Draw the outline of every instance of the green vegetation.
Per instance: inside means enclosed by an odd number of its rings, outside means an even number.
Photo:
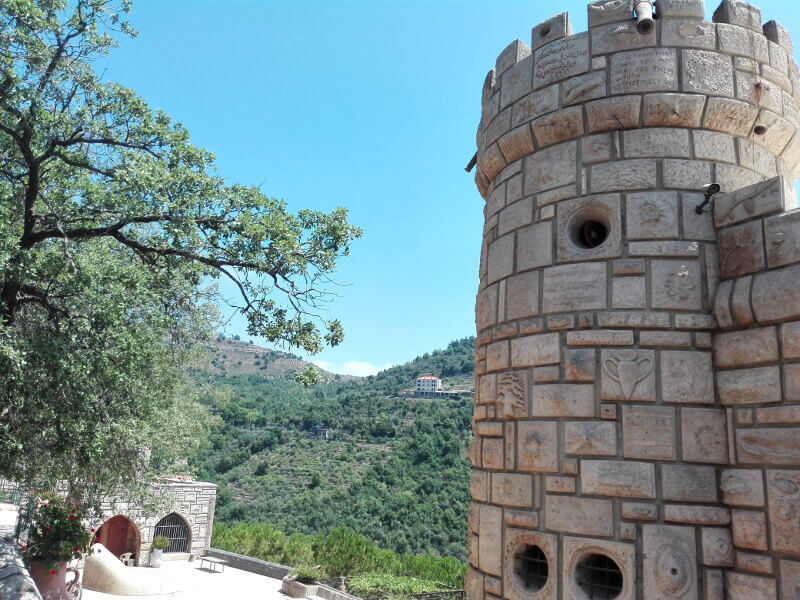
[[[399,554],[376,547],[366,537],[347,528],[335,528],[327,534],[308,535],[295,533],[288,537],[272,525],[258,524],[242,524],[231,527],[215,523],[212,538],[213,547],[295,567],[297,571],[313,578],[311,568],[317,578],[347,576],[348,590],[354,593],[363,593],[370,596],[383,595],[402,595],[440,589],[456,589],[462,586],[466,568],[465,564],[453,558],[424,555]]]
[[[409,393],[418,374],[426,373],[440,374],[445,369],[463,378],[465,365],[472,371],[474,337],[455,341],[447,347],[360,381],[333,381],[306,389],[289,380],[254,376],[210,377],[204,380],[231,387],[224,400],[209,401],[209,408],[222,418],[210,435],[211,444],[193,464],[199,476],[219,484],[216,518],[219,523],[270,523],[285,532],[309,534],[345,527],[365,535],[375,544],[401,554],[437,554],[466,560],[466,522],[469,499],[469,464],[465,454],[470,438],[472,399],[466,396],[455,399],[412,398]],[[333,429],[330,441],[308,438],[310,428],[314,425]],[[234,551],[250,554],[242,548]]]
[[[76,497],[96,498],[105,493],[131,493],[136,483],[141,491],[156,473],[163,473],[201,444],[204,436],[203,410],[196,409],[195,396],[213,394],[186,375],[198,359],[194,351],[216,331],[216,289],[207,285],[221,278],[233,280],[240,294],[237,309],[246,316],[249,333],[274,342],[287,342],[312,354],[343,339],[341,324],[316,318],[317,307],[329,297],[329,283],[338,263],[361,232],[349,224],[344,207],[327,213],[305,210],[290,214],[284,201],[268,197],[257,188],[229,184],[215,170],[213,154],[193,145],[185,128],[125,87],[104,80],[94,67],[117,45],[117,38],[135,34],[126,20],[131,6],[127,0],[16,0],[3,2],[0,12],[0,371],[0,476],[42,490],[66,483]],[[313,371],[298,375],[307,383],[315,379]]]

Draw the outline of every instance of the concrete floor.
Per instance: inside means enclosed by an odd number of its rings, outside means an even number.
[[[146,569],[151,572],[157,571],[177,587],[178,591],[174,593],[154,596],[125,596],[113,595],[87,590],[83,591],[82,600],[122,600],[126,599],[147,600],[159,600],[168,598],[178,600],[218,600],[226,598],[232,598],[268,600],[284,599],[288,598],[280,592],[281,580],[228,567],[222,572],[210,572],[199,568],[200,560],[192,561],[164,561],[159,569],[152,569],[148,567],[129,567],[133,569]]]

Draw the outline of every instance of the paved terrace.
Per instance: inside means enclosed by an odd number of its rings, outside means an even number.
[[[219,600],[223,598],[232,598],[268,600],[289,598],[280,592],[281,580],[252,573],[226,566],[224,572],[212,572],[199,568],[200,561],[164,561],[159,569],[152,569],[148,567],[129,567],[135,570],[159,571],[163,577],[176,585],[178,592],[149,596],[125,596],[106,594],[84,589],[82,600],[120,600],[124,599],[151,600],[175,599],[180,600]]]

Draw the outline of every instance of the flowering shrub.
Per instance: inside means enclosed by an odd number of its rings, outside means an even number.
[[[36,498],[30,509],[30,513],[26,515],[31,524],[27,545],[22,547],[23,554],[27,560],[43,561],[48,568],[55,568],[56,564],[79,558],[85,554],[91,554],[90,546],[93,541],[92,532],[88,531],[83,524],[86,517],[86,509],[78,503],[69,505],[64,499],[56,495],[44,494]]]

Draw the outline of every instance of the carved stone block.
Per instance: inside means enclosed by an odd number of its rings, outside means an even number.
[[[728,406],[777,402],[781,401],[780,376],[779,367],[775,366],[725,371],[717,373],[717,390],[721,403]]]
[[[597,263],[582,263],[559,266],[545,269],[543,280],[543,313],[566,312],[606,308],[606,263]]]
[[[678,81],[677,51],[671,48],[654,48],[611,55],[611,66],[610,85],[612,94],[623,94],[664,91],[678,91]]]
[[[616,423],[604,421],[576,421],[564,423],[565,441],[565,452],[572,455],[587,456],[615,456],[617,451]]]
[[[497,418],[504,419],[521,418],[528,416],[528,403],[527,378],[524,371],[516,371],[499,374],[497,377]]]
[[[548,222],[541,222],[517,230],[517,270],[522,271],[552,264],[553,260],[552,241],[552,225]]]
[[[550,364],[557,364],[560,360],[559,333],[549,333],[527,336],[513,339],[511,342],[511,362],[512,366],[517,367],[538,366]]]
[[[716,47],[716,27],[712,24],[695,20],[686,20],[670,19],[663,22],[662,29],[662,44],[670,46],[706,49],[714,50]]]
[[[533,504],[533,488],[531,476],[526,474],[510,473],[492,473],[491,477],[492,483],[492,502],[505,506],[521,508],[532,508]]]
[[[770,268],[774,268],[794,263],[800,261],[800,212],[789,212],[766,219],[764,223],[764,231],[767,253],[767,263]]]
[[[632,14],[631,7],[629,0],[597,0],[590,3],[588,7],[588,25],[592,27],[609,23],[624,22],[630,19]]]
[[[695,260],[654,260],[651,266],[651,278],[652,304],[653,308],[693,310],[701,310],[702,304],[700,264]]]
[[[709,98],[707,105],[703,127],[707,129],[726,132],[731,134],[745,137],[749,135],[759,112],[757,107],[741,101],[723,98]]]
[[[753,222],[732,227],[719,231],[720,276],[724,279],[728,279],[759,271],[764,270],[765,262],[762,226],[760,222]]]
[[[725,464],[729,463],[727,431],[725,411],[720,409],[702,408],[681,408],[682,446],[683,461]]]
[[[729,528],[716,528],[704,527],[701,531],[703,562],[704,565],[712,566],[729,567],[733,566],[734,560],[733,544]]]
[[[654,465],[650,463],[627,461],[601,460],[582,460],[581,465],[581,489],[584,494],[631,498],[655,498],[655,472]]]
[[[780,563],[781,585],[781,599],[785,599],[796,600],[798,596],[798,591],[800,591],[800,563],[795,561],[781,560]]]
[[[534,57],[534,88],[537,89],[552,83],[587,72],[590,67],[589,48],[588,50],[589,34],[585,32],[554,41],[536,50]]]
[[[491,244],[488,249],[488,258],[487,263],[488,267],[487,276],[487,282],[492,283],[510,275],[513,273],[513,258],[514,238],[513,234],[500,237]]]
[[[482,438],[482,461],[481,466],[486,469],[494,469],[498,470],[503,468],[504,464],[504,456],[503,451],[504,443],[502,438]]]
[[[714,400],[714,386],[712,373],[711,354],[707,352],[683,351],[661,351],[662,398],[664,402],[702,404],[712,404]]]
[[[627,160],[611,162],[591,166],[591,190],[593,194],[622,190],[639,190],[656,188],[657,182],[657,166],[655,161],[650,159],[631,159]]]
[[[678,204],[676,192],[646,192],[628,194],[626,202],[626,234],[628,240],[645,239],[675,239],[678,234]]]
[[[531,36],[531,47],[534,51],[551,42],[572,35],[573,31],[568,12],[564,12],[544,21],[532,29]]]
[[[557,84],[536,91],[523,97],[514,104],[512,108],[510,126],[514,127],[530,121],[557,109],[558,107],[559,87]]]
[[[589,131],[595,133],[600,132],[626,129],[637,127],[640,113],[642,100],[642,96],[621,96],[593,101],[586,104],[586,109]],[[753,115],[753,120],[757,115]]]
[[[715,471],[715,467],[663,464],[662,471],[663,498],[670,501],[697,502],[717,502],[717,489]]]
[[[538,271],[529,271],[509,278],[506,283],[506,318],[514,320],[539,314],[539,307],[538,303],[539,293],[539,275]]]
[[[773,429],[761,428],[738,429],[736,433],[737,449],[737,455],[741,464],[768,464],[778,466],[800,466],[800,428],[792,428]]]
[[[767,537],[766,517],[765,512],[749,510],[734,509],[732,512],[732,528],[733,542],[737,547],[763,551],[768,550]]]
[[[800,556],[800,471],[768,470],[766,476],[769,520],[771,532],[772,550],[788,553],[793,556]]]
[[[676,456],[675,416],[674,409],[669,407],[624,406],[622,421],[625,457],[656,460],[675,460]]]
[[[655,525],[643,525],[643,572],[644,590],[650,590],[653,598],[676,600],[698,600],[698,580],[694,528],[690,527]]]
[[[522,422],[518,423],[517,441],[518,445],[517,450],[519,469],[523,471],[538,472],[558,472],[558,447],[557,426],[555,422],[547,422],[538,421],[534,422]]]
[[[524,189],[526,194],[535,193],[567,185],[576,181],[576,172],[577,144],[575,140],[543,149],[526,159],[524,171],[525,175]]]
[[[567,80],[562,83],[563,104],[566,106],[581,103],[606,96],[606,77],[605,70],[587,73]]]
[[[594,395],[593,396],[594,386],[590,384],[545,384],[534,386],[532,403],[531,416],[538,417],[564,417],[591,418],[595,416]]]
[[[570,348],[565,351],[564,366],[565,380],[572,382],[590,382],[595,380],[595,362],[596,350],[588,348]],[[798,330],[798,337],[800,337],[800,327]]]
[[[590,535],[604,537],[613,537],[614,533],[613,508],[613,502],[608,500],[560,495],[545,495],[545,525],[548,530],[585,535]]]
[[[714,338],[715,362],[718,367],[738,367],[778,361],[779,355],[776,331],[774,327],[765,327],[718,334]]]
[[[753,600],[757,598],[760,600],[777,600],[775,580],[739,573],[732,571],[725,571],[726,582],[727,600]]]
[[[479,541],[479,566],[483,572],[495,575],[501,575],[502,563],[502,550],[501,546],[502,532],[502,509],[498,507],[482,504],[480,510]]]
[[[595,55],[620,52],[628,50],[651,47],[656,45],[656,28],[652,28],[650,32],[646,34],[639,33],[633,20],[629,18],[627,21],[602,26],[591,29],[592,41],[592,55]]]
[[[540,148],[577,138],[584,133],[583,115],[581,107],[574,107],[551,113],[537,119],[532,123],[532,127],[536,141]]]
[[[705,96],[699,95],[668,93],[648,94],[644,96],[643,115],[643,123],[645,127],[699,127],[705,102]]]

